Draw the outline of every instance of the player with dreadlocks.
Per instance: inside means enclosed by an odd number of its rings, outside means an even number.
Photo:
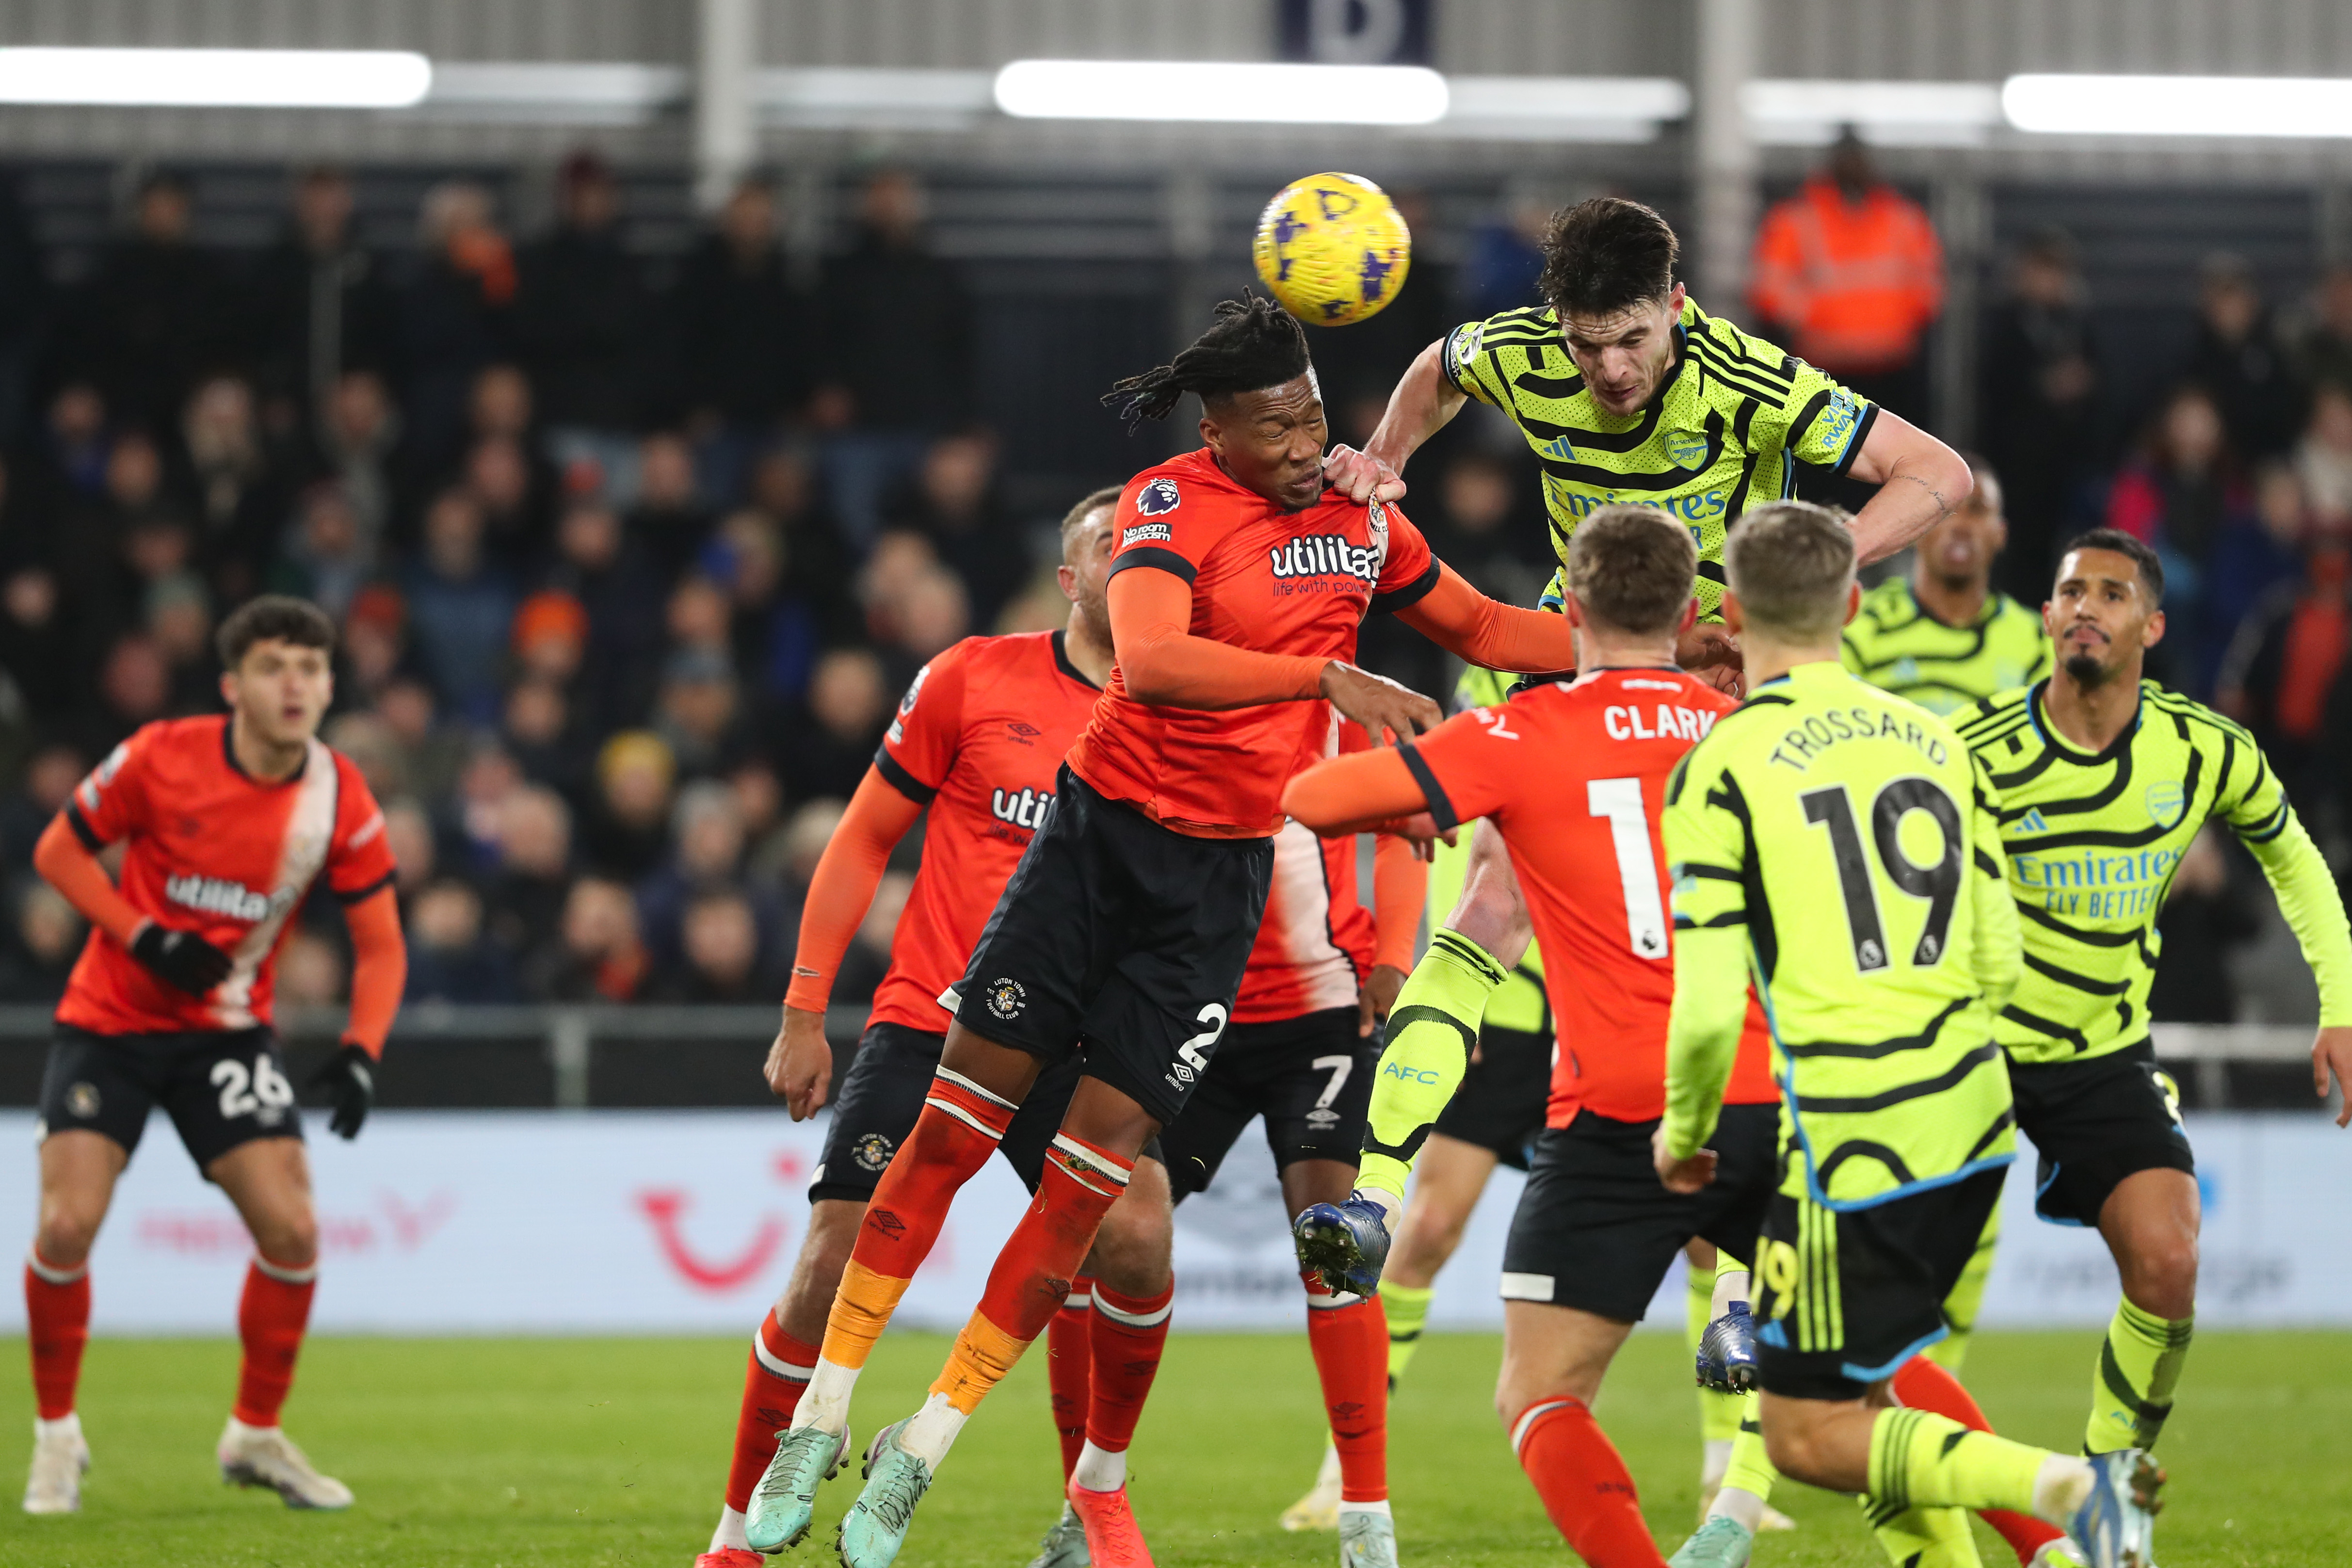
[[[1385,607],[1467,661],[1538,673],[1574,663],[1563,619],[1496,604],[1433,560],[1421,533],[1392,507],[1324,492],[1325,415],[1300,326],[1265,300],[1220,304],[1213,326],[1170,364],[1120,384],[1108,398],[1130,422],[1169,415],[1187,392],[1202,399],[1202,448],[1139,473],[1120,494],[1107,598],[1116,661],[1108,688],[1058,774],[1052,816],[1030,842],[951,996],[955,1014],[921,1117],[877,1185],[835,1300],[815,1370],[763,1486],[793,1500],[792,1534],[806,1528],[819,1483],[841,1467],[856,1378],[940,1229],[954,1194],[987,1160],[1044,1068],[1078,1054],[1083,1068],[1032,1205],[1003,1248],[980,1301],[919,1411],[885,1428],[866,1452],[866,1489],[842,1521],[838,1546],[845,1568],[887,1568],[903,1544],[914,1510],[966,1419],[1050,1321],[1143,1146],[1183,1108],[1223,1035],[1266,904],[1283,784],[1327,746],[1333,708],[1379,742],[1407,741],[1440,721],[1436,703],[1350,664],[1362,616]],[[1097,1568],[1133,1568],[1151,1562],[1118,1474],[1074,1474],[1068,1493]],[[1386,1540],[1368,1564],[1394,1562]]]

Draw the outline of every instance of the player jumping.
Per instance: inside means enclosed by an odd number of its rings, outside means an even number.
[[[1959,733],[2001,793],[2000,829],[2023,932],[2026,973],[1994,1028],[2009,1059],[2019,1125],[2041,1154],[2035,1208],[2046,1221],[2097,1227],[2118,1266],[2123,1295],[2095,1365],[2084,1451],[2095,1455],[2154,1446],[2168,1415],[2193,1329],[2200,1199],[2174,1086],[2154,1062],[2147,1006],[2160,941],[2155,926],[2170,879],[2193,839],[2210,820],[2225,823],[2261,866],[2318,983],[2321,1019],[2311,1055],[2316,1092],[2352,1081],[2352,938],[2335,879],[2252,738],[2243,728],[2143,677],[2144,653],[2164,636],[2164,569],[2155,552],[2130,535],[2102,528],[2077,538],[2063,558],[2044,616],[2060,663],[2045,681],[1984,703],[1960,719]]]
[[[1687,526],[1698,545],[1698,621],[1677,639],[1677,662],[1730,690],[1738,686],[1738,646],[1720,618],[1725,532],[1755,506],[1791,494],[1801,462],[1880,486],[1852,525],[1864,561],[1892,554],[1958,507],[1971,489],[1967,465],[1942,443],[1770,344],[1700,309],[1675,278],[1679,245],[1669,225],[1646,205],[1600,196],[1554,215],[1538,285],[1547,303],[1460,326],[1415,359],[1364,453],[1336,449],[1328,466],[1333,484],[1352,496],[1391,499],[1405,491],[1400,473],[1413,451],[1474,396],[1499,408],[1517,425],[1539,461],[1555,547],[1564,555],[1581,519],[1610,501],[1653,505]],[[1359,1197],[1312,1222],[1349,1232],[1344,1243],[1376,1279],[1400,1209],[1413,1155],[1461,1078],[1466,1051],[1490,993],[1518,959],[1529,928],[1491,827],[1474,830],[1472,871],[1445,929],[1454,941],[1431,946],[1399,1000],[1407,1023],[1391,1031],[1386,1058],[1404,1070],[1377,1079]]]
[[[1560,1021],[1549,1111],[1504,1255],[1505,1352],[1496,1405],[1517,1455],[1570,1547],[1594,1568],[1665,1568],[1622,1462],[1590,1409],[1608,1367],[1686,1243],[1702,1236],[1740,1258],[1750,1257],[1774,1181],[1778,1092],[1767,1071],[1764,1016],[1751,1008],[1720,1132],[1725,1163],[1719,1181],[1695,1195],[1665,1192],[1654,1178],[1649,1143],[1663,1108],[1664,1041],[1674,984],[1657,824],[1669,771],[1734,702],[1675,666],[1675,641],[1692,618],[1696,552],[1686,531],[1654,510],[1617,506],[1586,518],[1570,548],[1566,616],[1580,630],[1578,680],[1528,689],[1506,704],[1472,710],[1397,751],[1338,760],[1307,771],[1284,792],[1285,809],[1320,831],[1348,831],[1426,811],[1440,830],[1479,816],[1500,833],[1548,954],[1552,1011]]]
[[[331,1131],[356,1137],[373,1099],[373,1070],[398,1007],[406,969],[383,817],[356,766],[315,738],[331,695],[332,622],[312,604],[265,595],[231,613],[216,634],[228,715],[158,721],[141,728],[82,782],[35,847],[35,866],[94,927],[60,1001],[40,1099],[40,1220],[24,1275],[37,1417],[26,1511],[74,1512],[89,1458],[74,1405],[92,1300],[87,1257],[152,1108],[165,1110],[203,1175],[229,1196],[256,1243],[238,1311],[243,1360],[236,1402],[216,1449],[225,1479],[275,1489],[291,1508],[344,1509],[353,1498],[343,1483],[320,1474],[278,1426],[315,1290],[319,1234],[298,1109],[271,1027],[274,956],[292,915],[318,877],[343,905],[354,948],[350,1015],[340,1051],[310,1081],[332,1097]],[[110,845],[128,841],[118,888],[96,857]]]
[[[2011,1509],[2063,1527],[2092,1568],[2151,1568],[2148,1536],[2162,1476],[2139,1448],[2080,1459],[2020,1445],[1925,1410],[1894,1407],[1886,1380],[1944,1331],[1942,1305],[1976,1246],[2014,1155],[2015,1116],[1993,1017],[2017,982],[2019,937],[1997,823],[2003,805],[1952,729],[1931,712],[1858,682],[1837,664],[1840,629],[1857,601],[1853,537],[1826,509],[1787,502],[1759,510],[1729,542],[1729,623],[1741,631],[1754,695],[1695,746],[1670,781],[1663,835],[1675,888],[1675,989],[1656,1170],[1670,1189],[1696,1194],[1718,1178],[1721,1104],[1750,1009],[1749,974],[1769,1012],[1782,1101],[1781,1179],[1764,1222],[1755,1300],[1762,1432],[1775,1466],[1809,1483],[1865,1496],[1871,1522],[1895,1563],[1975,1561],[1964,1509]]]
[[[1348,664],[1366,609],[1381,603],[1463,658],[1501,668],[1550,669],[1573,662],[1567,628],[1558,618],[1496,605],[1435,562],[1415,528],[1391,509],[1323,493],[1323,410],[1299,324],[1263,300],[1221,304],[1216,325],[1168,365],[1122,385],[1115,395],[1132,416],[1165,416],[1187,391],[1203,396],[1202,449],[1144,471],[1122,493],[1108,599],[1117,659],[1109,685],[1056,781],[1056,806],[1008,884],[962,979],[938,1077],[915,1131],[884,1176],[844,1273],[815,1373],[776,1459],[807,1493],[840,1462],[856,1375],[938,1232],[954,1193],[990,1154],[1045,1068],[1079,1054],[1084,1069],[1032,1205],[1001,1253],[987,1289],[921,1410],[884,1430],[868,1450],[866,1488],[844,1519],[839,1543],[846,1568],[887,1568],[903,1542],[915,1508],[966,1418],[1047,1324],[1144,1144],[1183,1108],[1223,1033],[1266,900],[1281,785],[1328,732],[1320,697],[1376,737],[1409,738],[1438,721],[1434,703]],[[1128,1513],[1118,1559],[1100,1568],[1150,1561]],[[1127,1514],[1123,1487],[1083,1506]]]

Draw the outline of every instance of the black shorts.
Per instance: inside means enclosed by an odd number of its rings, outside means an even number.
[[[79,1129],[103,1133],[130,1153],[136,1151],[152,1107],[163,1108],[200,1171],[228,1152],[254,1139],[302,1136],[295,1092],[269,1028],[255,1027],[237,1031],[102,1036],[58,1024],[46,1066],[40,1099],[40,1136]]]
[[[1459,1087],[1432,1126],[1433,1132],[1492,1151],[1501,1163],[1524,1171],[1530,1168],[1532,1145],[1545,1127],[1553,1058],[1553,1037],[1550,1032],[1532,1033],[1486,1026],[1480,1030],[1479,1058],[1468,1064]]]
[[[2002,1166],[1871,1207],[1840,1212],[1776,1193],[1769,1207],[1751,1289],[1759,1334],[1759,1385],[1782,1397],[1840,1401],[1854,1399],[1948,1331],[1943,1305],[1969,1263],[2000,1197],[2007,1170]]]
[[[1328,1009],[1284,1021],[1231,1026],[1221,1045],[1213,1070],[1202,1079],[1183,1114],[1160,1137],[1175,1199],[1207,1189],[1224,1158],[1253,1118],[1263,1116],[1266,1139],[1278,1171],[1304,1159],[1326,1159],[1357,1166],[1381,1041],[1360,1037],[1358,1008]]]
[[[1021,858],[982,931],[963,979],[943,999],[965,1027],[992,1042],[1029,1052],[1052,1065],[1083,1049],[1083,1072],[1125,1092],[1165,1127],[1181,1113],[1223,1034],[1266,903],[1273,858],[1272,838],[1210,839],[1180,835],[1094,790],[1065,765],[1058,773],[1055,808]]]
[[[809,1180],[809,1203],[837,1197],[865,1204],[920,1115],[948,1037],[898,1024],[874,1024],[867,1028],[833,1100],[833,1124],[824,1136],[824,1156]],[[1070,1095],[1078,1086],[1078,1058],[1071,1056],[1039,1073],[996,1149],[1033,1194],[1045,1171],[1045,1154],[1070,1108]],[[1146,1158],[1165,1162],[1157,1138],[1142,1147]]]
[[[2087,1059],[2009,1065],[2018,1126],[2039,1152],[2035,1208],[2042,1218],[2054,1223],[2095,1227],[2105,1200],[2126,1177],[2147,1169],[2172,1169],[2194,1175],[2193,1155],[2179,1113],[2179,1091],[2171,1078],[2156,1065],[2152,1044],[2145,1042]]]
[[[1639,1322],[1675,1257],[1694,1237],[1702,1237],[1736,1258],[1750,1258],[1779,1175],[1777,1105],[1726,1106],[1709,1145],[1719,1156],[1716,1180],[1699,1194],[1682,1194],[1666,1190],[1656,1174],[1651,1143],[1657,1121],[1623,1121],[1581,1110],[1569,1127],[1539,1131],[1529,1173],[1513,1217],[1502,1260],[1501,1297],[1573,1308],[1622,1322]]]

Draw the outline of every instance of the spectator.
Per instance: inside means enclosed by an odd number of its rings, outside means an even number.
[[[518,285],[515,261],[508,241],[493,224],[491,197],[480,186],[452,181],[429,189],[421,208],[422,254],[400,294],[401,353],[407,387],[407,422],[410,437],[427,464],[445,461],[459,442],[469,386],[482,367],[503,355]]]
[[[183,514],[171,505],[163,489],[164,465],[155,444],[142,431],[119,435],[109,448],[102,491],[94,502],[61,519],[57,555],[68,603],[86,629],[102,635],[134,616],[147,584],[159,576],[188,568],[195,559],[194,538]]]
[[[168,715],[173,691],[170,667],[153,639],[142,632],[131,632],[120,637],[107,651],[98,675],[96,708],[82,715],[79,731],[82,750],[88,754],[103,757],[140,726]]]
[[[43,564],[26,564],[11,571],[0,584],[0,668],[37,723],[55,723],[68,712],[78,680],[74,630],[62,599],[58,575]]]
[[[2227,964],[2229,952],[2258,933],[2261,924],[2242,881],[2234,876],[2219,830],[2210,824],[2192,839],[2165,892],[2158,924],[2162,951],[2148,996],[2149,1016],[2156,1021],[2189,1024],[2227,1024],[2238,1022],[2236,992]]]
[[[340,948],[319,931],[302,927],[292,933],[276,956],[275,995],[279,1004],[289,1006],[328,1007],[345,1000],[347,967]]]
[[[683,437],[674,432],[661,432],[646,437],[637,448],[637,500],[628,517],[628,528],[665,582],[673,578],[699,550],[711,527],[712,518],[699,496],[692,450]]]
[[[525,248],[519,261],[520,288],[514,327],[516,343],[535,387],[551,451],[560,464],[583,458],[595,462],[620,495],[631,491],[631,434],[646,410],[642,392],[652,367],[646,347],[652,300],[638,262],[625,250],[619,234],[620,190],[607,163],[584,150],[569,155],[558,174],[556,226],[551,234]]]
[[[1480,321],[1503,311],[1539,303],[1536,285],[1542,263],[1541,245],[1554,212],[1574,202],[1568,195],[1547,184],[1517,179],[1507,188],[1501,212],[1475,227],[1461,274],[1462,314]]]
[[[727,517],[698,561],[704,581],[723,586],[728,643],[734,662],[768,702],[794,701],[802,695],[828,622],[838,619],[835,604],[820,605],[807,590],[805,574],[794,573],[774,525],[760,511],[745,510]],[[845,588],[836,583],[833,591],[845,595]]]
[[[671,815],[673,855],[638,887],[636,895],[643,933],[657,962],[667,966],[680,955],[682,924],[687,907],[698,894],[741,886],[747,827],[733,787],[718,780],[700,780],[680,790]],[[771,952],[781,936],[773,906],[762,911],[761,952]]]
[[[429,885],[415,900],[409,912],[409,947],[405,999],[410,1003],[433,1001],[462,1005],[499,1004],[520,1000],[507,952],[496,944],[482,941],[483,910],[479,896],[464,882],[446,879]]]
[[[840,531],[823,509],[812,469],[799,449],[777,446],[761,454],[752,467],[747,500],[750,508],[772,523],[782,552],[782,578],[778,587],[784,595],[803,598],[820,619],[820,637],[828,642],[845,640],[854,630],[856,619],[848,590],[852,573],[842,545]]]
[[[486,365],[474,380],[469,395],[467,415],[469,432],[474,438],[506,437],[534,450],[536,402],[529,378],[520,367],[509,362]]]
[[[404,905],[412,903],[433,880],[436,858],[436,838],[429,814],[413,798],[398,798],[384,804],[386,841],[395,862],[395,889]]]
[[[355,594],[347,610],[341,630],[341,652],[352,677],[341,695],[345,698],[373,699],[380,702],[388,687],[405,670],[408,656],[406,602],[397,590],[385,583],[370,584]],[[431,710],[429,692],[426,697],[428,722]]]
[[[2287,357],[2280,349],[2271,317],[2250,266],[2243,258],[2225,252],[2209,256],[2200,268],[2197,338],[2183,375],[2205,388],[2215,403],[2233,447],[2243,456],[2254,459],[2284,451],[2292,444],[2299,422],[2298,394]]]
[[[1849,127],[1802,189],[1768,212],[1758,233],[1751,269],[1750,302],[1776,337],[1799,357],[1820,366],[1860,394],[1917,423],[1928,420],[1924,334],[1941,311],[1945,281],[1942,251],[1925,209],[1880,179],[1861,138]]]
[[[2252,487],[2253,507],[2251,520],[2233,520],[2218,540],[2210,573],[2210,596],[2213,624],[2221,633],[2232,633],[2274,585],[2302,575],[2305,541],[2310,521],[2304,490],[2293,467],[2274,458],[2257,465]]]
[[[936,551],[928,540],[916,533],[892,530],[877,539],[857,580],[856,595],[864,613],[864,640],[877,646],[892,646],[902,639],[901,621],[905,602],[920,578],[940,569]]]
[[[2313,535],[2300,580],[2276,585],[2236,630],[2218,678],[2217,706],[2250,727],[2292,799],[2311,819],[2310,827],[2326,843],[2352,826],[2346,808],[2352,780],[2352,682],[2344,679],[2352,644],[2352,537],[2340,527]]]
[[[901,598],[893,645],[883,650],[886,657],[886,686],[902,689],[911,681],[921,666],[971,632],[971,615],[963,585],[953,574],[935,568],[914,578]]]
[[[797,929],[798,912],[824,849],[846,811],[845,800],[835,796],[808,800],[793,812],[782,829],[770,836],[754,852],[751,867],[753,881],[778,889],[791,909],[787,929]]]
[[[922,235],[923,191],[912,173],[887,169],[871,177],[861,198],[857,237],[851,249],[826,266],[819,306],[824,331],[822,381],[812,403],[812,417],[829,436],[825,461],[833,510],[855,545],[870,543],[881,525],[881,503],[892,486],[916,468],[931,436],[970,418],[973,406],[970,305],[959,269],[930,252]]]
[[[459,482],[482,513],[488,550],[504,570],[520,570],[541,559],[548,541],[543,493],[530,458],[520,442],[509,435],[495,434],[478,437],[467,450]]]
[[[604,502],[577,501],[565,510],[557,528],[555,561],[541,578],[546,586],[568,592],[585,610],[589,630],[586,655],[573,691],[579,718],[593,730],[604,731],[641,718],[652,693],[649,669],[661,642],[663,606],[659,580],[645,552],[625,534],[621,521]]]
[[[929,540],[940,562],[959,576],[971,603],[972,617],[983,626],[992,626],[998,612],[1031,574],[1029,553],[995,491],[997,448],[994,437],[985,431],[968,431],[937,439],[927,450],[914,481],[891,508],[889,526],[920,533]]]
[[[410,790],[406,751],[397,732],[380,712],[350,710],[330,719],[320,733],[322,741],[352,762],[379,802],[402,796]]]
[[[191,243],[193,204],[188,184],[174,173],[160,172],[147,176],[135,198],[131,232],[102,253],[63,322],[59,353],[68,374],[90,378],[118,416],[160,427],[173,420],[199,372],[230,356],[234,338],[226,278],[215,256]]]
[[[472,744],[457,782],[446,858],[452,871],[461,871],[478,881],[494,875],[503,857],[502,841],[509,797],[525,784],[519,765],[494,740],[481,738]]]
[[[86,756],[68,745],[54,742],[42,745],[27,762],[17,789],[0,801],[0,879],[30,868],[33,846],[90,766]]]
[[[170,694],[165,707],[174,715],[216,711],[220,705],[218,687],[219,669],[212,645],[213,620],[210,598],[202,581],[188,572],[158,578],[146,592],[143,622],[148,635],[170,671]]]
[[[651,969],[650,957],[639,937],[635,905],[624,885],[605,878],[588,875],[572,883],[565,900],[558,940],[535,954],[526,966],[526,984],[533,998],[554,1002],[625,1002],[635,999]]]
[[[436,724],[437,705],[428,683],[404,674],[387,682],[378,694],[374,710],[402,747],[407,787],[425,800],[439,801],[449,797],[469,762],[467,740],[459,726]]]
[[[0,944],[0,1003],[54,1005],[63,994],[66,982],[79,956],[86,929],[79,916],[61,894],[37,877],[19,877],[9,909],[11,919],[7,940]]]
[[[2071,531],[2074,498],[2086,478],[2085,456],[2093,448],[2096,359],[2084,289],[2072,238],[2053,227],[2030,237],[2011,264],[2008,297],[1993,308],[1987,321],[1979,384],[1979,425],[1989,459],[2003,479],[2011,542],[1996,565],[2001,589],[2031,605],[2044,599],[2059,539]]]
[[[688,648],[672,655],[665,664],[656,708],[654,728],[671,751],[679,771],[689,777],[705,777],[726,771],[740,760],[744,744],[740,691],[724,653]]]
[[[584,798],[588,772],[586,746],[572,723],[571,705],[562,688],[552,680],[533,677],[518,681],[506,697],[500,735],[504,745],[530,781],[551,788],[567,800]]]
[[[677,1003],[740,1005],[774,1002],[777,989],[761,969],[755,917],[744,894],[731,889],[706,893],[697,897],[685,912],[682,936],[683,963],[657,978],[653,992],[657,999]]]
[[[496,713],[499,665],[514,608],[514,595],[505,576],[489,563],[485,548],[483,521],[478,506],[467,491],[450,489],[435,501],[425,516],[422,557],[410,567],[405,588],[419,659],[444,706],[468,721],[488,723]]]
[[[2352,521],[2352,386],[2330,381],[2322,383],[2314,390],[2309,420],[2294,453],[2294,468],[2313,511],[2331,522]]]
[[[111,439],[108,407],[102,394],[88,380],[69,380],[51,399],[45,419],[22,477],[22,500],[34,515],[53,517],[99,495],[103,490],[110,456]]]
[[[2352,261],[2339,261],[2327,268],[2317,289],[2315,318],[2302,336],[2299,370],[2306,384],[2315,388],[2329,384],[2352,391]]]
[[[375,538],[352,504],[342,485],[326,480],[314,485],[303,493],[269,582],[272,590],[310,599],[340,622],[377,568]]]
[[[371,372],[360,371],[344,374],[335,383],[320,413],[315,437],[317,470],[338,484],[367,539],[380,542],[387,537],[397,500],[398,478],[393,458],[400,437],[400,423],[383,379]]]
[[[678,290],[688,402],[696,425],[716,438],[727,475],[740,472],[747,454],[805,402],[814,376],[817,322],[809,300],[793,284],[778,238],[773,187],[762,179],[747,179],[738,185],[718,215],[714,227],[685,266]]]
[[[515,663],[527,679],[546,682],[561,689],[577,676],[586,657],[590,626],[588,614],[575,596],[560,589],[543,589],[527,597],[517,609],[512,624],[511,643]]]
[[[803,802],[820,796],[845,799],[854,793],[872,760],[892,708],[881,660],[864,648],[841,648],[830,651],[818,662],[807,698],[807,721],[790,726],[791,743],[773,757],[793,797]]]
[[[2141,452],[2127,462],[2110,488],[2105,521],[2156,547],[2166,564],[2168,636],[2150,654],[2151,674],[2196,696],[2210,689],[2210,666],[2228,630],[2210,625],[2209,571],[2214,549],[2226,528],[2247,521],[2252,500],[2238,475],[2221,416],[2212,397],[2199,385],[2178,388],[2159,412]]]
[[[674,650],[709,653],[725,659],[730,655],[732,640],[732,609],[727,594],[708,576],[694,572],[680,580],[668,597],[665,620],[669,641]]]
[[[344,374],[356,371],[382,372],[390,364],[394,301],[377,262],[358,243],[352,228],[354,195],[348,174],[331,165],[314,165],[297,174],[286,232],[258,260],[252,274],[253,329],[258,377],[264,398],[283,408],[275,423],[300,428],[323,416]]]
[[[1414,255],[1402,282],[1377,314],[1351,324],[1347,331],[1319,332],[1315,342],[1315,365],[1328,409],[1335,411],[1334,429],[1345,432],[1339,437],[1360,447],[1376,428],[1397,379],[1397,370],[1465,319],[1454,296],[1454,276],[1436,246],[1423,244]],[[1426,237],[1437,231],[1429,199],[1421,189],[1391,189],[1391,197],[1412,234]],[[1534,271],[1526,272],[1514,303],[1532,301]],[[1539,208],[1536,222],[1538,236],[1549,212]]]
[[[543,785],[527,785],[509,792],[501,803],[499,819],[499,861],[486,892],[487,925],[491,939],[516,957],[537,952],[554,938],[567,892],[571,863],[571,811],[560,795]]]
[[[609,737],[599,754],[596,773],[597,796],[585,820],[582,842],[587,862],[595,871],[635,885],[660,863],[666,848],[666,829],[677,769],[674,754],[660,736],[646,731],[625,731]]]

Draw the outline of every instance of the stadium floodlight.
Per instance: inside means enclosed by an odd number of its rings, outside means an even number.
[[[2352,138],[2352,79],[2161,75],[2023,74],[2008,78],[2001,89],[2001,107],[2010,124],[2024,132],[2096,135]]]
[[[0,47],[0,101],[9,104],[160,107],[393,109],[414,106],[427,97],[433,68],[425,56],[410,51],[196,48]]]
[[[1009,115],[1023,118],[1275,123],[1423,125],[1444,118],[1450,100],[1444,77],[1428,68],[1301,64],[1026,59],[1008,63],[995,77],[995,104]]]
[[[1827,144],[1843,126],[1853,126],[1864,141],[1882,146],[1965,146],[1981,143],[2002,118],[1999,89],[1988,82],[1920,80],[1757,79],[1744,85],[1741,100],[1744,111],[1759,142],[1782,145]]]

